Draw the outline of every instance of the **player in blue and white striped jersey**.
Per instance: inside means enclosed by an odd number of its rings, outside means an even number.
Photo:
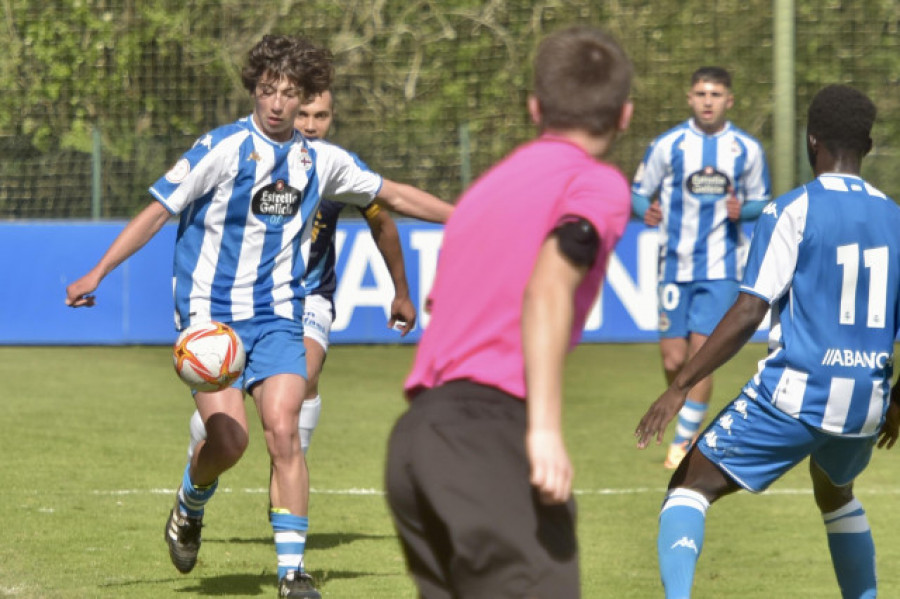
[[[171,560],[180,572],[189,572],[196,564],[205,505],[213,495],[220,475],[237,463],[248,444],[248,425],[242,396],[245,390],[253,397],[263,428],[273,471],[270,515],[278,558],[279,596],[320,598],[302,563],[308,524],[309,478],[298,438],[298,417],[305,394],[306,380],[303,337],[304,249],[310,242],[312,219],[321,200],[329,197],[364,207],[376,200],[401,213],[427,220],[445,222],[453,207],[423,191],[388,180],[359,166],[348,152],[325,142],[308,142],[293,127],[301,102],[330,88],[333,72],[331,53],[300,37],[266,35],[250,51],[241,78],[253,101],[253,114],[202,136],[165,176],[151,186],[152,202],[127,225],[90,272],[67,287],[67,303],[73,307],[94,305],[94,293],[103,278],[155,235],[172,214],[180,214],[174,260],[174,287],[177,329],[213,318],[230,324],[242,338],[248,355],[243,377],[236,386],[216,392],[196,392],[195,399],[209,436],[188,461],[165,532]]]
[[[726,119],[727,110],[733,105],[730,74],[720,67],[701,67],[692,75],[688,101],[693,117],[656,138],[649,147],[636,173],[632,187],[633,210],[650,226],[659,226],[659,283],[658,292],[660,347],[666,380],[670,383],[687,361],[702,345],[737,296],[737,283],[741,277],[747,242],[740,223],[756,219],[771,196],[769,175],[764,150],[759,142]],[[705,416],[712,389],[712,379],[704,379],[694,388],[682,412],[664,464],[666,468],[676,468],[697,433]]]
[[[702,434],[674,474],[660,514],[658,544],[661,574],[667,597],[688,597],[704,534],[706,509],[716,500],[741,488],[759,493],[808,456],[816,503],[822,512],[832,559],[843,598],[876,597],[875,554],[871,531],[861,503],[853,494],[853,481],[866,468],[875,445],[892,447],[900,429],[900,385],[891,389],[895,342],[900,326],[900,207],[859,176],[862,159],[872,147],[870,133],[876,111],[871,101],[859,91],[839,84],[821,89],[810,105],[807,129],[807,147],[816,179],[782,196],[765,208],[756,229],[739,297],[702,348],[642,418],[636,431],[639,447],[645,448],[651,438],[661,439],[666,425],[680,408],[691,386],[729,359],[750,339],[771,306],[772,320],[769,354],[739,395]]]
[[[300,412],[298,429],[302,451],[306,454],[319,421],[322,405],[318,382],[329,345],[330,330],[334,319],[334,295],[337,288],[335,239],[339,216],[346,204],[324,198],[318,208],[313,224],[306,271],[303,281],[305,293],[303,323],[306,352],[307,392]],[[402,337],[415,327],[417,316],[415,307],[410,297],[399,233],[393,219],[374,202],[366,207],[357,207],[367,223],[393,283],[395,293],[390,305],[387,327],[397,329]],[[334,112],[333,93],[326,91],[301,105],[294,127],[308,140],[325,139],[333,122]],[[190,442],[187,455],[192,455],[198,444],[206,438],[206,431],[199,411],[195,411],[190,420]],[[351,153],[362,169],[369,169],[355,154]]]

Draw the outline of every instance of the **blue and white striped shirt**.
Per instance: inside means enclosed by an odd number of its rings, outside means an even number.
[[[312,220],[323,197],[366,207],[381,188],[382,177],[359,166],[350,153],[326,141],[305,139],[297,132],[288,142],[275,142],[264,135],[255,125],[251,116],[204,134],[170,171],[151,186],[150,193],[173,214],[180,214],[174,261],[174,290],[177,328],[188,326],[191,321],[212,319],[228,322],[270,315],[296,320],[301,319],[304,293],[302,284],[309,250]]]
[[[765,208],[755,229],[741,291],[761,297],[772,305],[769,356],[760,362],[758,374],[744,387],[748,396],[769,402],[787,414],[827,433],[850,436],[870,436],[877,433],[887,407],[893,371],[893,349],[900,322],[900,208],[889,198],[857,176],[828,174],[784,195]]]
[[[632,192],[648,198],[658,196],[663,215],[660,231],[659,277],[661,282],[688,282],[700,280],[740,280],[747,241],[739,225],[727,219],[726,201],[728,188],[732,188],[737,198],[743,202],[766,201],[771,200],[771,185],[764,150],[758,141],[729,122],[719,133],[707,135],[688,120],[656,138],[648,148],[635,176],[632,186]]]

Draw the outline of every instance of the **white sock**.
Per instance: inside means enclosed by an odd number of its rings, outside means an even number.
[[[315,398],[304,400],[301,409],[299,417],[298,428],[302,452],[307,453],[313,433],[317,425],[321,411],[321,398],[318,394]]]
[[[190,434],[190,442],[188,450],[188,461],[190,462],[198,444],[207,438],[207,433],[202,419],[198,410],[195,410],[191,417],[189,426]]]

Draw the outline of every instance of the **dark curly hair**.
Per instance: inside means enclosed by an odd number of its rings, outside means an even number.
[[[807,134],[816,138],[820,143],[824,143],[830,152],[834,153],[839,150],[851,151],[863,156],[871,149],[872,143],[870,135],[877,113],[874,103],[863,93],[847,85],[834,84],[821,89],[813,99],[808,110]]]
[[[330,88],[334,74],[333,55],[328,49],[317,46],[306,38],[282,35],[266,35],[249,51],[247,62],[241,73],[242,84],[252,94],[261,80],[286,78],[302,90],[304,98],[310,98],[323,92]]]

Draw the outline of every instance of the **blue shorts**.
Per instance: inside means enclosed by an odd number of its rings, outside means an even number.
[[[763,401],[756,401],[742,394],[721,411],[699,438],[697,444],[698,449],[740,486],[752,492],[762,492],[789,470],[810,456],[836,486],[842,486],[851,482],[867,467],[878,436],[856,437],[845,437],[829,434],[801,422]]]
[[[739,282],[731,280],[689,281],[684,283],[668,282],[660,283],[658,287],[659,327],[660,336],[664,338],[684,338],[693,333],[709,336],[736,299],[739,291]]]
[[[256,383],[276,374],[296,374],[307,379],[303,324],[297,321],[273,316],[264,318],[258,318],[228,323],[239,335],[244,345],[247,356],[246,364],[243,374],[232,386],[248,390]]]

